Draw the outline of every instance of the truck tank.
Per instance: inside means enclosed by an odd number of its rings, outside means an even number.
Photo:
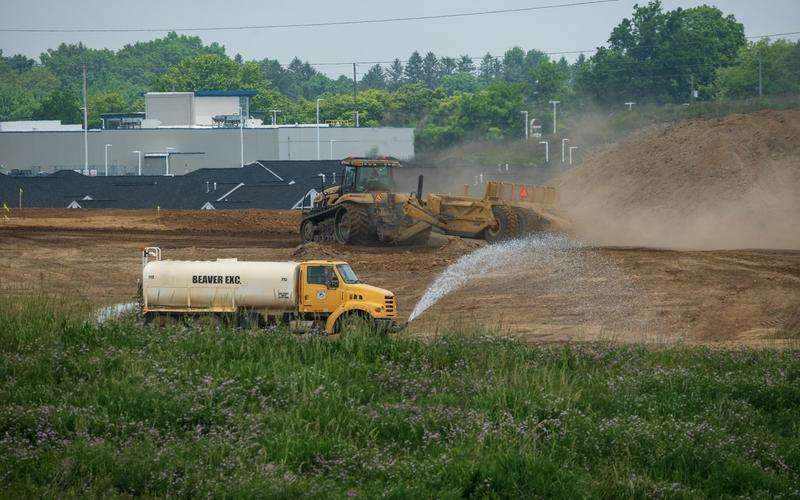
[[[181,261],[157,260],[144,263],[142,279],[142,296],[145,308],[209,309],[220,311],[231,311],[241,308],[268,310],[288,310],[297,308],[297,281],[299,277],[299,264],[294,262],[240,262],[236,259],[220,259],[216,261]]]

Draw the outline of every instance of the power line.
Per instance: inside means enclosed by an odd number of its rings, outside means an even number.
[[[222,27],[218,26],[186,28],[39,28],[0,28],[0,32],[31,33],[96,33],[119,32],[186,32],[254,30],[323,27],[374,24],[398,22],[419,21],[482,16],[526,12],[567,7],[584,6],[619,2],[621,0],[588,0],[586,1],[510,9],[501,9],[433,15],[372,19],[321,22],[265,25],[232,26]]]
[[[593,49],[540,52],[547,56],[560,55],[568,55],[592,53],[597,52],[598,48]],[[787,32],[747,36],[743,38],[748,40],[782,36],[800,35],[800,30],[793,32]],[[353,60],[348,62],[332,62],[308,63],[312,66],[341,66],[345,65],[349,66],[353,64]],[[391,60],[361,61],[355,61],[357,65],[391,64],[395,62],[395,58]],[[689,42],[691,43],[675,44],[671,47],[688,47],[693,46],[706,45],[707,42]],[[474,62],[479,61],[486,56],[470,56],[465,56]],[[643,45],[636,47],[637,49],[650,48],[655,48],[655,45]],[[396,59],[403,63],[407,63],[409,59]],[[464,56],[460,56],[456,59],[459,59]]]

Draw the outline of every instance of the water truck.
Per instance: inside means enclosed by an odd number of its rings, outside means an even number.
[[[298,262],[257,262],[234,259],[218,259],[214,261],[184,261],[162,260],[161,248],[147,246],[142,253],[142,274],[140,284],[140,306],[146,322],[163,326],[183,319],[214,323],[227,321],[256,326],[286,325],[293,331],[323,330],[330,334],[340,332],[348,322],[365,320],[371,325],[384,330],[396,328],[397,302],[394,294],[387,290],[362,283],[347,262],[332,260],[313,260]]]

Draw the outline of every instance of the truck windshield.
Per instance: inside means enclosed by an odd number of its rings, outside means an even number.
[[[339,273],[344,281],[349,284],[361,283],[352,269],[348,264],[340,264],[336,266]]]
[[[392,183],[390,167],[386,166],[381,167],[371,167],[361,168],[358,174],[356,187],[356,191],[360,192],[381,191],[391,190]]]

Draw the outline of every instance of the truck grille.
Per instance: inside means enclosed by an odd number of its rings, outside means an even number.
[[[385,305],[387,313],[394,313],[396,308],[396,306],[395,297],[391,295],[386,295],[385,298]]]

